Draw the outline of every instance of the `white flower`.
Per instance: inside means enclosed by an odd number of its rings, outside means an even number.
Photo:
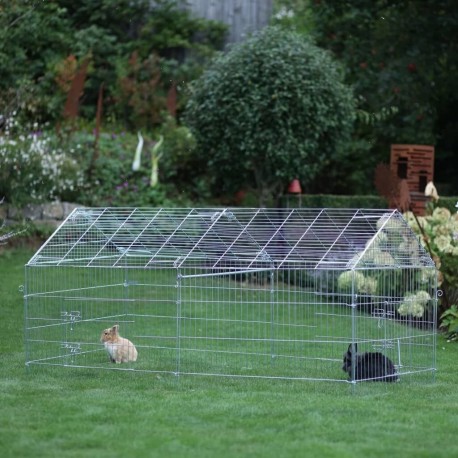
[[[395,265],[395,261],[392,255],[389,253],[385,251],[379,251],[374,254],[373,261],[375,265],[384,266],[390,266]]]
[[[137,172],[140,168],[141,162],[141,155],[143,147],[144,141],[140,131],[138,131],[138,143],[135,154],[134,159],[132,166],[132,170]]]
[[[294,17],[294,11],[285,7],[286,6],[282,6],[279,11],[275,14],[275,18],[279,20],[280,20],[286,17],[286,18],[290,18]]]
[[[376,293],[377,289],[377,279],[372,277],[365,277],[363,281],[359,284],[357,285],[358,291],[359,293],[363,293],[370,294],[372,295]]]
[[[388,242],[388,237],[386,233],[382,232],[378,232],[377,234],[366,242],[366,248],[372,246],[377,248],[384,244]]]
[[[357,292],[364,287],[365,279],[364,275],[360,272],[356,271],[345,271],[339,276],[338,281],[338,285],[339,289],[346,290],[350,289],[353,284]]]
[[[454,248],[451,245],[452,240],[450,236],[445,235],[441,235],[435,238],[435,245],[437,246],[438,250],[444,252],[448,252],[449,250]]]
[[[403,301],[398,308],[398,313],[403,316],[410,315],[417,317],[422,317],[424,313],[424,305],[418,301],[417,296],[411,293],[409,293],[405,296]]]
[[[439,199],[439,196],[435,187],[432,181],[431,181],[427,183],[424,193],[426,197],[431,197],[436,203]]]
[[[438,223],[439,222],[445,221],[451,218],[451,213],[447,208],[441,207],[436,207],[433,212],[432,217],[434,221],[435,219]]]

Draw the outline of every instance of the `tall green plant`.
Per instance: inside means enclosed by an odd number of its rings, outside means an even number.
[[[193,86],[185,117],[196,137],[202,162],[218,190],[235,191],[241,187],[254,187],[258,194],[261,205],[280,194],[287,183],[297,177],[305,186],[322,170],[334,155],[340,144],[348,138],[352,129],[354,117],[354,101],[351,90],[342,82],[342,75],[338,67],[328,54],[295,32],[287,32],[277,27],[268,27],[230,50],[227,54],[219,56]]]

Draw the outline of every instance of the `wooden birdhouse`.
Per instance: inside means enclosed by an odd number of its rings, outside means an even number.
[[[434,169],[434,146],[426,145],[418,145],[396,144],[391,146],[391,151],[390,170],[401,180],[406,180],[407,185],[410,193],[411,207],[412,211],[418,215],[423,215],[425,212],[427,198],[425,196],[425,189],[428,182],[433,181]]]

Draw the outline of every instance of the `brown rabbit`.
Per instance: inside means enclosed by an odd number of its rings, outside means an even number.
[[[138,353],[133,343],[129,340],[120,336],[118,332],[119,326],[115,325],[110,328],[103,330],[101,336],[100,341],[103,342],[105,347],[109,354],[111,362],[118,364],[137,360]]]

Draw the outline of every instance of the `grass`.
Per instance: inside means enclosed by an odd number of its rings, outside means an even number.
[[[233,456],[268,457],[381,457],[392,456],[415,457],[442,457],[458,456],[458,442],[455,434],[458,403],[458,392],[456,388],[458,345],[438,338],[438,371],[435,383],[359,384],[354,395],[347,384],[322,384],[294,381],[200,377],[175,377],[167,375],[53,367],[32,367],[26,372],[23,337],[23,298],[18,288],[24,281],[24,264],[33,252],[24,248],[0,253],[0,275],[2,282],[0,333],[1,338],[0,405],[0,453],[2,457],[54,457],[113,457],[138,456],[229,457]]]

